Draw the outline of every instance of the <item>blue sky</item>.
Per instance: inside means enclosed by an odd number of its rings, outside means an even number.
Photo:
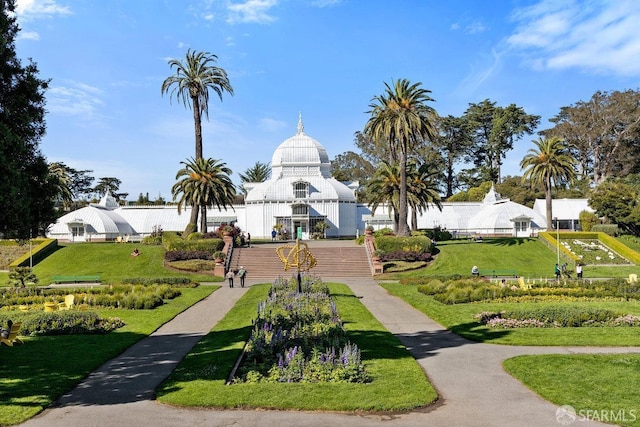
[[[276,146],[296,132],[298,115],[301,111],[306,133],[326,146],[330,158],[355,148],[352,135],[364,127],[371,99],[384,91],[384,83],[403,77],[432,91],[433,106],[439,114],[461,116],[469,104],[489,99],[502,106],[513,103],[542,118],[539,130],[550,127],[549,121],[561,107],[588,100],[595,91],[638,89],[640,74],[640,1],[422,0],[192,0],[17,0],[17,13],[21,31],[16,46],[19,58],[31,58],[38,64],[41,78],[51,79],[47,97],[47,132],[40,147],[49,162],[61,161],[74,168],[93,170],[93,177],[116,177],[122,180],[121,190],[135,200],[141,192],[168,200],[180,162],[194,155],[192,112],[160,92],[161,83],[171,72],[167,63],[170,58],[183,59],[188,48],[218,55],[218,65],[227,71],[236,96],[224,95],[222,102],[212,93],[208,121],[203,122],[204,156],[223,160],[233,171],[232,179],[239,184],[238,175],[258,161],[269,162]],[[535,137],[524,137],[507,156],[503,169],[503,175],[521,175],[519,164]]]

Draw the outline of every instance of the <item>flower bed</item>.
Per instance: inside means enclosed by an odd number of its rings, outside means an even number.
[[[237,370],[234,382],[353,382],[362,383],[370,380],[362,362],[360,352],[357,346],[349,341],[334,303],[330,297],[328,288],[320,279],[305,277],[303,281],[303,293],[297,293],[297,284],[295,280],[278,279],[271,287],[267,299],[259,304],[257,317],[250,337],[246,346],[243,362]]]
[[[566,248],[570,252],[580,258],[583,264],[592,265],[615,264],[630,264],[630,262],[613,251],[597,239],[561,239],[560,244]]]
[[[516,328],[529,328],[534,327],[538,328],[559,327],[590,327],[613,326],[640,326],[640,316],[626,315],[609,310],[581,307],[557,307],[549,306],[530,310],[518,310],[495,312],[481,312],[474,316],[479,322],[493,328],[507,329]]]

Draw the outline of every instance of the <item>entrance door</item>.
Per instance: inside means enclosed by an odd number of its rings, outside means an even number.
[[[299,228],[301,228],[302,234],[301,240],[308,240],[309,237],[308,232],[308,220],[294,220],[293,223],[293,237],[297,239],[297,233]]]

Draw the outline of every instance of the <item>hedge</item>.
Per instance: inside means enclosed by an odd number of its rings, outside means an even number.
[[[38,244],[32,247],[31,251],[26,253],[15,260],[9,265],[10,270],[17,267],[26,267],[30,266],[30,257],[34,265],[45,258],[56,250],[58,245],[58,239],[39,239],[34,241],[38,243]]]
[[[208,239],[186,240],[179,236],[174,232],[163,232],[162,239],[162,243],[167,251],[205,251],[211,253],[211,254],[224,248],[224,241],[221,239]]]
[[[432,241],[428,237],[422,236],[401,237],[393,236],[379,236],[381,237],[376,237],[375,242],[376,249],[380,250],[386,253],[393,252],[416,252],[420,253],[427,252],[431,252]]]

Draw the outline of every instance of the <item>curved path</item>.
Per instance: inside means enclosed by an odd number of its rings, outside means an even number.
[[[213,410],[176,408],[154,402],[154,391],[188,352],[226,313],[247,289],[223,287],[117,357],[101,367],[75,388],[63,396],[50,408],[22,425],[29,427],[82,426],[118,427],[135,425],[160,427],[181,425],[234,426],[274,425],[283,426],[333,426],[338,425],[361,426],[492,426],[501,425],[524,426],[561,426],[556,419],[556,406],[540,398],[505,372],[501,365],[503,360],[520,354],[640,352],[639,348],[536,347],[508,346],[474,343],[451,333],[398,298],[391,296],[371,278],[331,280],[348,284],[374,316],[402,341],[426,372],[441,397],[437,403],[422,411],[397,414],[355,414],[282,411]],[[585,426],[606,425],[592,422],[576,421],[574,425]]]

